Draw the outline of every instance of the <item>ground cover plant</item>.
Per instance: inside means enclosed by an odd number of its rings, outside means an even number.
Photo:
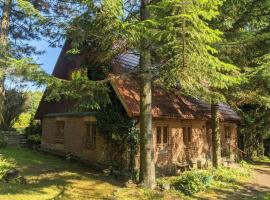
[[[162,188],[164,184],[170,184],[172,189],[182,192],[187,195],[190,195],[194,193],[217,187],[222,187],[229,184],[232,186],[236,186],[238,181],[241,180],[243,181],[248,179],[251,175],[251,171],[249,166],[246,162],[241,162],[239,167],[235,167],[231,168],[222,166],[218,168],[213,168],[205,170],[193,170],[184,172],[182,175],[173,177],[165,178],[158,179],[158,183]]]

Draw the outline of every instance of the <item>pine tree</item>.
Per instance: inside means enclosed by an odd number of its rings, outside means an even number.
[[[39,40],[45,37],[53,43],[61,37],[61,28],[62,20],[68,15],[64,12],[70,7],[63,4],[55,5],[59,1],[44,1],[34,2],[23,0],[14,1],[10,0],[5,0],[1,2],[2,12],[0,27],[1,32],[0,35],[0,106],[0,124],[4,120],[1,114],[3,110],[5,99],[5,79],[11,80],[18,79],[29,81],[35,80],[43,84],[50,80],[50,79],[42,69],[29,57],[35,54],[40,54],[41,52],[29,44],[30,41]],[[58,7],[62,5],[61,11]],[[58,14],[58,18],[56,18],[55,14]],[[68,0],[63,2],[68,3]]]
[[[245,150],[249,158],[252,154],[263,154],[261,150],[261,142],[263,138],[270,135],[269,128],[269,102],[270,98],[269,87],[270,82],[269,57],[270,47],[269,43],[270,15],[270,6],[268,0],[256,1],[240,0],[234,1],[226,0],[220,10],[221,15],[213,21],[214,26],[220,29],[224,32],[225,41],[219,45],[220,52],[221,52],[220,56],[226,60],[237,65],[242,69],[245,80],[239,87],[231,87],[226,95],[227,95],[233,105],[239,108],[239,112],[242,116],[244,125],[241,131],[245,139]]]
[[[210,103],[213,102],[213,109],[217,103],[227,101],[221,92],[226,92],[230,86],[239,83],[238,72],[238,68],[219,59],[215,45],[220,42],[222,33],[218,30],[211,28],[209,24],[210,20],[216,18],[221,1],[208,0],[188,1],[167,0],[159,1],[143,1],[142,8],[150,11],[145,20],[138,19],[138,11],[143,11],[137,8],[125,14],[126,2],[107,0],[95,2],[89,0],[82,3],[87,6],[85,12],[80,17],[76,18],[69,28],[69,35],[72,41],[73,48],[72,52],[78,52],[88,60],[88,66],[97,65],[101,67],[117,55],[124,53],[130,49],[135,49],[141,54],[140,66],[144,73],[142,77],[141,86],[141,100],[142,122],[147,122],[147,124],[141,124],[141,175],[140,180],[144,182],[146,186],[151,187],[154,185],[154,167],[151,166],[152,160],[150,152],[152,151],[152,138],[150,137],[151,117],[149,113],[151,102],[150,95],[146,95],[145,90],[151,95],[150,80],[154,81],[158,84],[161,83],[171,89],[180,88],[181,92],[190,95],[200,98]],[[217,134],[217,150],[215,155],[219,156],[219,137]],[[218,123],[213,123],[215,132],[219,134],[217,127]],[[85,79],[86,83],[80,82],[82,85],[94,82]],[[143,138],[148,135],[148,142],[144,142]],[[144,151],[146,144],[150,144],[147,149],[148,152]],[[218,116],[217,108],[213,115]],[[89,54],[96,56],[90,58]],[[212,117],[214,121],[218,117]],[[148,174],[147,167],[150,171]],[[147,5],[146,9],[143,5]],[[215,160],[219,160],[218,156]]]
[[[152,6],[156,16],[151,23],[154,33],[157,39],[156,43],[158,48],[154,51],[161,63],[159,80],[170,89],[180,88],[179,92],[199,98],[211,104],[212,111],[213,157],[213,165],[218,168],[220,157],[220,138],[219,125],[218,102],[226,102],[226,97],[222,94],[227,91],[229,87],[240,83],[240,78],[236,76],[239,72],[237,67],[231,64],[227,63],[220,59],[217,51],[216,44],[222,41],[222,32],[211,27],[210,21],[217,18],[222,1],[204,1],[200,0],[196,1],[187,0],[177,1],[166,1],[164,0]]]
[[[152,189],[156,187],[155,180],[155,170],[154,153],[154,149],[152,129],[152,94],[151,83],[152,79],[151,70],[151,61],[150,40],[142,35],[141,41],[140,52],[140,83],[139,81],[140,87],[140,182],[147,187]],[[141,21],[149,20],[150,14],[148,6],[151,0],[142,0],[141,3],[140,14],[141,12]]]

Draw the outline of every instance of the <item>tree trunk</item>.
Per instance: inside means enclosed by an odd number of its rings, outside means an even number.
[[[151,85],[151,58],[149,46],[150,46],[149,42],[146,38],[141,38],[141,43],[140,66],[140,181],[144,186],[152,189],[156,187],[155,178],[155,171],[154,154],[154,150],[152,130],[152,121],[151,106],[152,102]],[[149,18],[149,11],[147,6],[151,0],[141,0],[141,7],[140,12],[142,21]]]
[[[218,111],[219,107],[218,104],[211,103],[211,111],[212,129],[212,142],[213,160],[212,158],[213,165],[216,169],[220,164],[221,156],[221,146],[220,135],[219,122],[219,118],[218,114],[219,110]]]
[[[1,53],[1,58],[5,58],[8,48],[8,38],[10,26],[10,15],[12,3],[12,0],[5,0],[4,3],[2,11],[1,25],[0,29],[1,31],[0,35]],[[5,96],[5,86],[4,88],[5,76],[4,71],[5,66],[1,66],[0,69],[0,125],[4,122],[3,115]]]

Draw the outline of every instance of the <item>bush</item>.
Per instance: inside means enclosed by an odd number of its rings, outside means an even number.
[[[40,145],[41,141],[41,135],[42,131],[41,124],[39,121],[35,120],[31,121],[30,125],[25,129],[25,133],[27,138],[27,141],[30,147],[33,148]]]
[[[161,188],[164,186],[169,185],[176,190],[182,192],[187,195],[189,195],[198,192],[203,191],[210,187],[216,187],[216,185],[221,185],[229,183],[234,183],[244,178],[250,177],[251,172],[250,167],[245,161],[240,162],[240,167],[229,168],[227,167],[221,167],[217,169],[214,168],[206,170],[195,170],[184,172],[181,176],[172,177],[158,178],[157,183]]]
[[[0,148],[3,148],[7,146],[7,138],[4,134],[0,132]]]
[[[191,194],[197,192],[202,191],[208,188],[209,187],[212,180],[212,176],[210,172],[203,170],[197,171],[193,170],[195,171],[189,171],[184,173],[173,181],[172,186],[177,190],[181,191],[186,194]]]

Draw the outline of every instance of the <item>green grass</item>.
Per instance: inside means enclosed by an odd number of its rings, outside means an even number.
[[[221,170],[214,172],[219,179],[215,180],[206,191],[195,193],[189,196],[175,190],[164,191],[158,190],[150,190],[138,187],[134,184],[128,187],[123,187],[122,183],[118,182],[111,178],[92,170],[77,163],[68,162],[61,158],[42,153],[32,151],[32,150],[16,148],[5,148],[0,150],[1,159],[5,161],[0,163],[0,170],[3,165],[3,169],[15,167],[26,177],[27,181],[26,185],[11,184],[7,185],[0,184],[0,200],[75,200],[98,199],[135,200],[155,200],[162,199],[166,200],[185,199],[245,199],[241,195],[245,193],[245,181],[248,180],[241,171],[230,171],[230,173]],[[258,193],[253,191],[254,195],[254,199],[261,199],[263,200],[270,199],[270,193]],[[174,178],[159,179],[159,182],[169,181]]]
[[[21,173],[27,178],[27,185],[0,185],[0,200],[38,200],[61,199],[65,200],[74,199],[78,200],[89,199],[108,199],[113,193],[117,189],[121,187],[121,184],[109,178],[88,169],[77,164],[70,163],[60,158],[41,153],[31,151],[31,150],[12,148],[7,148],[3,149],[0,149],[0,154],[8,161],[15,164]]]

